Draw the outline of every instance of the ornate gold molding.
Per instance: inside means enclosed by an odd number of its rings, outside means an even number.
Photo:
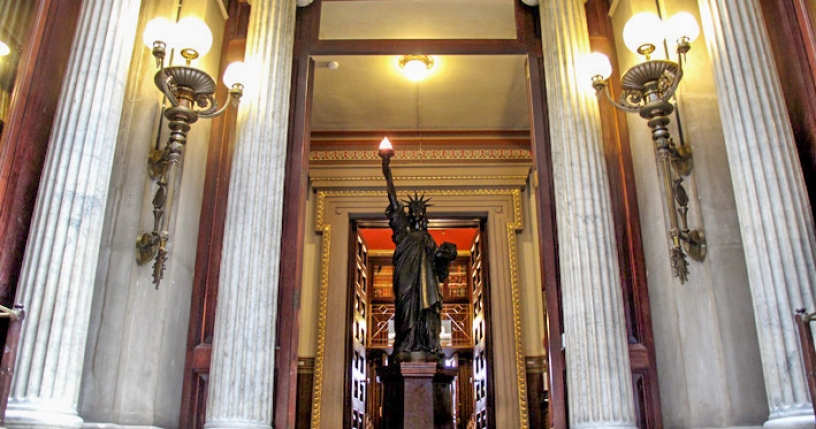
[[[436,149],[432,150],[402,150],[394,159],[398,161],[403,160],[532,160],[532,154],[530,150],[516,149],[473,149],[469,150],[455,149]],[[311,151],[309,157],[309,161],[381,161],[376,150],[338,150],[334,151]]]
[[[429,181],[452,180],[465,180],[469,181],[476,180],[511,180],[515,181],[519,180],[523,181],[527,179],[527,176],[505,175],[507,176],[487,176],[482,175],[478,176],[395,176],[394,181]],[[312,177],[309,179],[313,182],[355,181],[383,181],[382,176],[369,176],[347,177],[341,177]]]
[[[324,362],[325,342],[325,335],[327,324],[327,315],[326,310],[328,303],[329,265],[330,255],[331,233],[331,225],[321,225],[321,229],[323,237],[321,251],[321,268],[319,298],[318,334],[316,354],[314,365],[314,378],[312,408],[312,428],[319,428],[321,417],[322,383]]]
[[[465,189],[461,190],[421,190],[427,197],[442,196],[499,196],[510,195],[512,198],[513,214],[513,224],[515,228],[519,230],[523,228],[521,192],[520,189]],[[317,192],[317,196],[315,218],[315,230],[319,232],[323,230],[325,215],[325,204],[327,198],[348,197],[382,197],[383,201],[387,201],[387,195],[386,191],[376,190],[326,190]],[[399,191],[400,196],[406,197],[415,190]]]
[[[520,428],[527,429],[529,425],[529,420],[527,399],[526,376],[526,366],[521,339],[522,338],[521,321],[520,287],[519,282],[516,235],[520,225],[513,223],[507,223],[507,234],[511,281],[511,293],[513,321],[513,328],[515,340],[515,348],[519,404]]]

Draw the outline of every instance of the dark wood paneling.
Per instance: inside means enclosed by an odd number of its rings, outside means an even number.
[[[802,169],[808,192],[811,209],[816,206],[816,43],[813,26],[813,11],[806,0],[759,0],[768,33],[787,108],[791,123]]]
[[[525,358],[526,366],[527,396],[528,405],[529,425],[529,429],[542,429],[546,428],[548,403],[545,382],[545,377],[547,377],[547,356],[529,356]]]
[[[199,225],[199,232],[192,292],[181,410],[179,427],[187,429],[198,429],[204,426],[208,375],[210,367],[215,311],[217,299],[221,255],[233,149],[230,136],[235,125],[236,109],[228,109],[225,115],[212,119],[202,204]],[[226,23],[222,48],[220,77],[229,62],[243,60],[250,9],[248,3],[233,1],[229,7],[229,18]],[[220,84],[215,97],[220,100],[227,99],[227,89]]]
[[[311,426],[312,406],[312,402],[314,382],[314,358],[299,358],[297,365],[297,392],[296,423],[294,427],[297,429],[309,429]]]
[[[603,100],[599,104],[603,133],[603,139],[615,229],[620,276],[630,354],[639,428],[656,428],[662,426],[662,418],[657,380],[657,370],[646,274],[643,252],[635,180],[625,114]],[[609,79],[611,93],[616,93],[620,90],[618,82],[620,78],[612,24],[608,14],[609,10],[608,0],[589,0],[586,4],[587,19],[591,50],[606,54],[612,62],[614,73]]]
[[[0,142],[0,303],[10,306],[14,298],[47,147],[76,28],[82,0],[39,0],[22,54],[8,116]]]

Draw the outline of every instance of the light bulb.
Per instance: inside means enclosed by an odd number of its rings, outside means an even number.
[[[5,56],[10,54],[11,50],[9,46],[5,43],[1,41],[0,42],[0,57]]]
[[[407,55],[399,58],[399,65],[408,79],[414,81],[419,81],[427,77],[430,73],[431,68],[434,66],[434,61],[432,57],[423,55]]]
[[[223,81],[229,89],[238,84],[245,85],[247,84],[249,71],[247,65],[242,62],[234,62],[229,64],[224,73],[223,77]]]
[[[700,28],[694,16],[687,12],[680,12],[670,17],[666,24],[666,39],[672,43],[677,43],[681,38],[685,37],[689,43],[695,40],[700,35]]]
[[[643,55],[650,55],[663,41],[664,34],[662,21],[656,14],[648,12],[642,12],[633,16],[626,24],[623,31],[623,37],[625,45],[633,52]]]
[[[150,21],[145,27],[143,34],[143,42],[147,47],[151,49],[154,47],[154,43],[158,41],[164,42],[168,49],[171,47],[171,41],[173,29],[173,25],[169,20],[159,17]]]
[[[188,49],[193,50],[197,53],[199,57],[205,55],[211,48],[213,41],[212,33],[208,26],[201,20],[195,17],[186,17],[177,22],[173,29],[175,42],[172,44],[179,49]]]
[[[594,52],[587,55],[584,59],[584,67],[590,78],[594,78],[600,76],[602,80],[607,80],[612,73],[612,66],[610,60],[604,53]]]

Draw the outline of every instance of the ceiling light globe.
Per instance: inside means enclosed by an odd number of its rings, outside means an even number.
[[[154,47],[154,43],[158,41],[164,42],[167,47],[170,47],[173,30],[173,24],[168,20],[159,16],[146,24],[143,34],[143,42],[145,46],[152,49]]]
[[[413,81],[420,81],[429,75],[432,68],[433,68],[434,62],[433,58],[429,56],[419,55],[408,55],[400,58],[399,64],[407,78]]]
[[[610,60],[604,53],[594,52],[586,56],[584,66],[591,78],[595,78],[600,76],[602,80],[607,80],[612,73],[612,66]]]
[[[249,70],[247,65],[242,62],[234,62],[229,64],[224,73],[223,77],[223,81],[228,88],[231,88],[236,85],[245,85],[248,81]]]
[[[663,24],[661,20],[656,14],[648,12],[642,12],[633,16],[626,24],[623,31],[623,36],[624,42],[628,49],[636,53],[643,55],[648,55],[662,43],[664,35]]]
[[[700,35],[700,28],[694,16],[688,12],[680,12],[670,17],[666,24],[666,39],[671,42],[675,43],[682,38],[687,38],[689,43],[695,40]]]
[[[173,30],[175,42],[172,44],[179,49],[191,49],[198,53],[199,57],[204,55],[211,49],[213,41],[212,33],[208,26],[200,19],[195,17],[186,17],[177,22]]]
[[[9,46],[5,43],[1,41],[0,42],[0,57],[5,56],[10,54],[11,50]]]

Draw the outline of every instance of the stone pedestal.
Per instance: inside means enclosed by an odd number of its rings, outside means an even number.
[[[384,392],[382,425],[380,429],[453,429],[452,396],[452,383],[457,373],[456,368],[445,368],[434,362],[401,362],[383,367],[378,374],[382,380]]]

